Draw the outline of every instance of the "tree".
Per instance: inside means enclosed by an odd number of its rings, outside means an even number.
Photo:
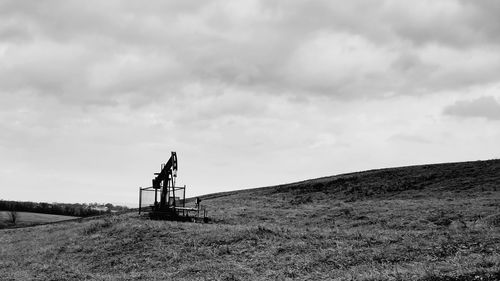
[[[16,223],[18,219],[18,213],[16,211],[12,210],[8,212],[9,216],[9,220],[12,224],[16,224]]]

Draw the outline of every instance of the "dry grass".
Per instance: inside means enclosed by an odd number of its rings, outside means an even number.
[[[427,185],[415,190],[381,191],[376,189],[377,185],[387,187],[395,180],[403,181],[411,178],[411,172],[406,171],[407,176],[394,179],[371,172],[366,175],[358,175],[355,183],[343,181],[345,186],[328,183],[332,177],[299,184],[223,194],[203,201],[211,212],[212,224],[200,224],[146,220],[133,213],[61,224],[0,231],[0,271],[3,280],[279,280],[420,280],[424,281],[500,280],[500,234],[498,222],[500,215],[500,193],[496,177],[498,162],[491,162],[487,169],[477,169],[488,181],[473,179],[480,174],[466,174],[470,182],[474,182],[466,192],[460,187],[455,191],[445,183],[462,181],[457,177],[447,180],[444,175],[428,179]],[[453,175],[451,167],[434,165],[436,172]],[[358,199],[352,198],[352,194],[369,190],[366,186],[372,188],[372,195],[356,195]],[[418,179],[422,175],[415,172],[414,177]],[[443,185],[438,189],[436,182]]]

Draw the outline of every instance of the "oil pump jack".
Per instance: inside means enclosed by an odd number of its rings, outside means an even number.
[[[167,163],[161,165],[161,171],[158,173],[154,173],[155,176],[152,180],[152,187],[140,188],[139,201],[139,212],[148,210],[150,218],[155,219],[180,220],[183,221],[199,221],[200,219],[205,222],[208,221],[206,209],[199,204],[199,199],[197,198],[195,207],[186,207],[185,190],[186,186],[180,187],[175,186],[175,182],[177,177],[178,162],[176,152],[171,152],[171,155]],[[147,192],[152,190],[154,193],[154,204],[146,208],[143,208],[143,193]],[[160,199],[158,202],[158,192],[160,192]]]
[[[152,187],[156,190],[161,189],[160,200],[159,204],[158,204],[156,196],[157,193],[155,191],[155,202],[154,211],[159,212],[168,212],[175,209],[176,205],[175,186],[175,180],[177,176],[177,172],[178,164],[177,159],[176,152],[171,152],[171,156],[166,164],[162,164],[162,168],[160,173],[155,173],[156,177],[152,179]]]

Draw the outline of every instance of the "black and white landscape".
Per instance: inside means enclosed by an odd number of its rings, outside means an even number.
[[[500,168],[499,164],[500,122],[500,2],[494,0],[384,1],[297,1],[227,0],[75,1],[71,0],[27,1],[0,0],[0,229],[0,279],[13,280],[379,280],[500,280]],[[180,158],[176,184],[186,187],[187,206],[199,198],[208,211],[209,224],[152,220],[138,214],[139,188],[150,186],[153,173],[159,172],[174,150]]]

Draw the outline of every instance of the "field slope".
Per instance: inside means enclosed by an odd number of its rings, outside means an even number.
[[[206,205],[213,220],[211,224],[197,224],[147,220],[134,213],[20,229],[0,230],[0,274],[4,280],[286,280],[500,280],[500,160],[482,161],[382,169],[310,180],[292,184],[215,194],[204,196],[202,204]]]
[[[79,217],[48,214],[28,212],[16,212],[17,216],[17,220],[14,226],[17,227],[28,226],[42,224],[57,222],[78,218]],[[5,211],[0,211],[0,229],[6,227],[12,227],[12,223],[9,223],[10,219],[9,212]]]

